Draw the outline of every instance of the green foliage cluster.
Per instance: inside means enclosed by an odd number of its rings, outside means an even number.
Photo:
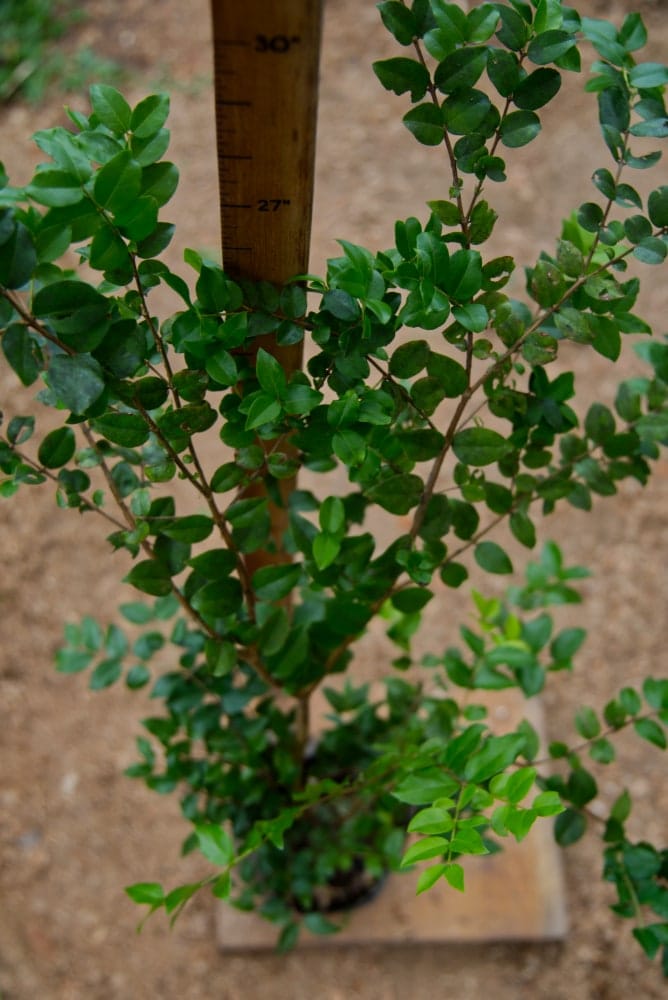
[[[85,16],[81,5],[70,0],[3,0],[0,24],[0,103],[7,102],[18,95],[32,102],[42,101],[47,90],[54,85],[65,91],[78,91],[94,78],[99,81],[117,79],[124,74],[119,64],[105,60],[88,48],[79,48],[67,57],[59,50],[57,43],[73,27],[81,23]]]
[[[658,185],[646,198],[622,176],[654,167],[661,154],[637,143],[668,136],[664,97],[668,68],[634,59],[647,37],[641,18],[630,14],[620,27],[580,16],[557,0],[478,4],[468,13],[442,0],[380,3],[382,21],[407,54],[373,64],[382,85],[412,101],[403,121],[418,143],[445,148],[451,175],[446,197],[429,203],[429,216],[397,221],[394,246],[378,254],[343,240],[324,277],[302,276],[282,288],[233,280],[216,264],[187,249],[190,282],[160,259],[175,229],[159,215],[175,191],[179,171],[166,159],[168,97],[152,94],[133,108],[108,85],[91,87],[91,115],[70,111],[72,127],[38,131],[35,140],[48,159],[25,188],[0,190],[0,324],[4,359],[61,423],[42,433],[36,413],[7,415],[0,444],[1,496],[46,483],[60,506],[105,519],[111,545],[132,560],[126,579],[143,597],[120,606],[123,623],[69,625],[56,667],[67,674],[86,670],[93,690],[124,680],[131,690],[150,685],[157,712],[146,720],[131,774],[161,794],[176,791],[192,831],[183,848],[201,851],[217,870],[209,879],[168,892],[152,881],[128,888],[132,899],[175,916],[201,885],[277,923],[282,948],[293,945],[302,924],[317,934],[337,929],[322,893],[361,861],[371,876],[429,861],[418,876],[418,892],[445,878],[456,890],[464,887],[463,858],[495,850],[508,835],[521,841],[538,818],[555,816],[558,843],[573,844],[595,818],[596,779],[582,761],[613,762],[615,733],[628,727],[659,750],[666,747],[668,680],[648,679],[640,692],[626,686],[599,714],[585,706],[577,713],[575,745],[555,742],[541,759],[538,736],[528,722],[496,735],[471,692],[517,687],[529,698],[541,692],[553,672],[568,670],[586,635],[582,628],[557,629],[549,607],[580,601],[576,583],[587,570],[564,565],[558,545],[549,542],[502,599],[472,593],[479,625],[459,629],[463,646],[430,653],[416,679],[411,645],[426,604],[466,582],[471,559],[489,575],[512,574],[512,559],[491,533],[502,522],[529,551],[537,545],[536,515],[566,504],[585,511],[629,477],[644,485],[668,435],[668,344],[647,338],[635,345],[648,373],[620,382],[612,407],[577,392],[572,370],[551,365],[572,341],[615,362],[625,336],[652,332],[633,310],[641,285],[628,263],[657,267],[668,254],[668,186]],[[595,171],[593,196],[566,220],[556,246],[527,268],[524,297],[508,295],[514,259],[483,255],[498,216],[483,194],[506,176],[505,150],[523,146],[540,134],[540,112],[559,92],[562,72],[578,71],[583,41],[597,52],[590,80],[611,165]],[[630,795],[622,794],[603,824],[604,876],[617,886],[616,912],[634,921],[641,946],[668,966],[668,853],[626,837]],[[330,683],[351,665],[355,642],[380,615],[398,652],[381,686]],[[286,374],[273,351],[306,340],[311,348],[305,370]],[[181,300],[180,309],[161,321],[151,308],[151,291],[163,284]],[[381,547],[370,529],[379,513],[402,517],[391,544]],[[321,685],[331,710],[315,740],[308,705]],[[220,441],[220,464],[208,468],[201,443],[207,433]],[[169,485],[179,478],[190,487],[192,505],[178,504]],[[300,468],[322,475],[313,491],[293,485]],[[344,470],[347,492],[332,492],[331,471]],[[284,538],[271,534],[280,507],[287,517]],[[58,263],[74,247],[82,266]]]

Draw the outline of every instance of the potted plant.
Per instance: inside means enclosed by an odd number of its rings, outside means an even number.
[[[302,923],[318,934],[337,929],[337,912],[373,894],[384,873],[421,864],[418,892],[444,878],[455,890],[464,888],[463,857],[494,851],[506,836],[522,840],[536,820],[554,816],[557,842],[567,846],[584,834],[597,785],[587,762],[612,763],[615,732],[631,727],[649,744],[666,749],[668,681],[649,677],[640,691],[627,686],[599,712],[581,707],[572,743],[554,742],[545,751],[529,721],[496,736],[475,692],[513,688],[535,698],[554,672],[569,668],[586,635],[583,627],[556,628],[549,607],[579,601],[576,583],[588,571],[564,565],[557,543],[546,542],[520,582],[491,597],[472,591],[478,626],[458,628],[462,645],[414,658],[411,646],[427,604],[466,584],[471,563],[496,578],[514,571],[499,526],[530,551],[537,545],[537,517],[567,503],[584,511],[628,477],[645,483],[668,435],[668,348],[633,311],[640,284],[635,265],[660,268],[668,251],[668,186],[646,187],[666,133],[665,66],[635,58],[647,37],[641,17],[630,13],[620,26],[581,16],[557,0],[477,4],[468,13],[442,0],[379,3],[381,19],[402,50],[373,66],[382,85],[412,101],[403,121],[418,143],[446,148],[446,198],[429,201],[425,218],[397,221],[395,246],[378,253],[343,240],[324,277],[298,276],[283,288],[232,280],[216,262],[186,249],[191,283],[159,259],[174,233],[158,214],[175,190],[179,171],[166,160],[168,96],[153,94],[131,108],[121,94],[104,84],[91,87],[91,114],[69,111],[72,127],[41,130],[34,138],[48,159],[25,188],[0,189],[0,319],[3,359],[52,415],[44,430],[34,412],[5,414],[0,443],[0,493],[9,501],[34,485],[55,489],[57,504],[103,521],[113,550],[126,552],[125,578],[139,593],[108,626],[89,618],[68,626],[56,667],[63,672],[90,671],[90,687],[101,690],[122,679],[133,690],[149,685],[161,709],[145,721],[132,774],[159,792],[177,792],[191,830],[184,849],[201,851],[216,869],[208,879],[167,891],[152,881],[127,888],[132,899],[175,915],[202,886],[277,923],[281,948],[295,944]],[[607,164],[594,173],[592,200],[575,208],[558,237],[518,282],[513,257],[484,255],[496,219],[492,190],[507,177],[504,153],[538,137],[541,109],[558,96],[563,72],[579,72],[583,42],[596,51],[588,89],[596,95]],[[626,837],[631,797],[624,791],[603,824],[604,872],[647,955],[667,954],[667,850]],[[625,336],[634,335],[648,374],[621,381],[612,404],[582,396],[559,348],[573,342],[616,362]],[[359,683],[353,670],[356,642],[379,621],[398,651],[379,684]],[[305,370],[286,374],[272,349],[305,340],[309,347]],[[151,290],[162,284],[180,299],[178,311],[159,319],[151,307]],[[316,486],[281,489],[303,469]],[[216,442],[216,462],[203,459],[206,434]],[[380,543],[383,518],[392,537]],[[641,170],[642,194],[630,181]]]

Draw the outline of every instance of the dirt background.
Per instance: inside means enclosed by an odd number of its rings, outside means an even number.
[[[63,622],[91,612],[110,620],[119,599],[128,599],[119,555],[108,561],[103,526],[56,509],[49,489],[23,492],[20,503],[0,506],[2,648],[0,652],[0,995],[3,1000],[229,1000],[282,997],[333,1000],[424,1000],[437,997],[558,1000],[646,1000],[667,996],[657,968],[648,965],[628,931],[608,910],[612,892],[599,881],[600,853],[593,837],[564,856],[571,930],[563,944],[323,949],[305,954],[221,957],[214,942],[214,902],[202,893],[169,934],[161,917],[136,936],[137,911],[121,887],[145,879],[176,885],[205,873],[203,860],[178,858],[184,829],[175,799],[162,799],[121,775],[133,759],[139,719],[147,714],[146,697],[119,689],[92,695],[84,678],[61,677],[51,669]],[[337,235],[378,249],[390,244],[394,218],[424,214],[424,200],[444,196],[449,181],[439,152],[420,148],[400,124],[403,102],[380,91],[369,64],[390,50],[371,0],[328,0],[326,5],[312,269],[321,270]],[[589,563],[597,574],[586,585],[586,605],[574,617],[590,627],[590,638],[573,678],[557,677],[543,700],[551,739],[568,735],[574,707],[583,702],[601,706],[619,687],[651,672],[665,677],[668,468],[663,464],[645,490],[629,482],[588,519],[566,508],[544,525],[543,536],[563,539],[567,560]],[[170,262],[183,273],[182,248],[215,249],[218,239],[208,7],[206,1],[89,0],[89,21],[70,44],[88,44],[127,66],[132,74],[124,89],[133,102],[158,85],[172,89],[172,156],[182,169],[181,186],[166,216],[179,225]],[[512,182],[490,192],[501,217],[493,249],[531,262],[542,246],[552,249],[562,215],[594,194],[588,177],[608,160],[580,81],[571,81],[568,99],[547,114],[543,139],[510,156]],[[628,783],[637,801],[631,830],[636,837],[666,838],[668,797],[663,756],[624,738],[619,748],[623,766],[602,775],[600,797],[609,803]],[[25,183],[36,156],[29,135],[62,119],[62,97],[35,109],[17,104],[0,112],[1,154],[13,182]],[[583,382],[610,398],[621,372],[588,351],[569,350]],[[666,273],[649,272],[642,310],[664,333],[668,302]],[[657,3],[644,9],[655,36],[646,58],[665,59],[668,52],[667,7]],[[10,373],[0,368],[0,403],[8,419],[22,404]],[[433,621],[433,638],[460,620],[457,600],[448,594]],[[625,8],[608,3],[606,11],[619,20]],[[629,351],[625,372],[638,367]]]

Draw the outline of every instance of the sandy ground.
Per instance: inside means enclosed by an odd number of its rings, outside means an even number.
[[[3,1000],[271,1000],[275,998],[338,1000],[426,1000],[432,998],[515,1000],[650,1000],[667,995],[656,967],[649,967],[629,933],[607,909],[612,894],[599,880],[600,854],[593,838],[566,853],[565,870],[571,930],[564,944],[372,948],[222,959],[214,943],[214,902],[202,894],[170,933],[159,917],[136,937],[137,911],[121,891],[127,883],[156,879],[173,886],[205,873],[203,861],[177,856],[184,831],[175,800],[161,799],[120,774],[129,763],[147,700],[118,688],[97,696],[87,691],[84,678],[62,677],[51,669],[63,622],[88,612],[111,618],[118,600],[126,598],[119,555],[104,565],[106,547],[97,524],[56,510],[49,489],[24,493],[20,506],[4,503],[0,509],[0,535],[4,568],[0,583],[3,644],[0,654],[0,995]],[[320,271],[338,236],[379,248],[390,244],[393,219],[423,212],[424,199],[441,197],[448,182],[439,153],[419,148],[400,125],[401,101],[380,91],[368,64],[388,49],[370,0],[329,0],[326,11],[312,269]],[[589,519],[564,509],[545,524],[543,535],[561,538],[569,561],[581,560],[595,568],[580,614],[592,633],[574,677],[557,677],[544,699],[550,738],[564,737],[577,704],[602,705],[621,686],[650,672],[665,676],[668,468],[663,464],[646,490],[628,483]],[[138,0],[91,0],[85,41],[129,65],[134,75],[126,90],[131,101],[166,81],[173,93],[173,159],[182,166],[182,183],[167,217],[179,224],[171,263],[178,268],[182,247],[215,248],[218,243],[208,9],[205,0],[148,5]],[[593,118],[576,84],[567,102],[549,114],[549,137],[513,155],[513,183],[492,192],[501,217],[494,249],[530,262],[543,245],[551,249],[562,215],[593,194],[587,177],[607,160]],[[624,769],[603,774],[600,794],[609,802],[628,784],[636,796],[633,835],[662,838],[668,826],[665,760],[626,738],[620,748]],[[15,183],[27,181],[34,156],[29,133],[58,121],[62,99],[34,110],[17,105],[0,112],[1,157]],[[599,356],[570,350],[581,380],[610,398],[620,373]],[[650,274],[643,309],[664,332],[668,301],[666,277]],[[651,57],[665,59],[668,48],[666,8],[656,3],[647,13],[657,32]],[[0,402],[7,415],[19,411],[21,399],[8,372],[0,370]],[[442,606],[432,626],[433,641],[461,619]],[[624,370],[635,369],[631,354]]]

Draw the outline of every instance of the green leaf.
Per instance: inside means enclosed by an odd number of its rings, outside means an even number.
[[[143,418],[137,415],[124,413],[114,413],[110,412],[92,421],[92,426],[95,431],[112,443],[125,447],[136,447],[145,443],[149,438],[150,430]]]
[[[238,381],[239,375],[235,359],[231,353],[223,347],[206,356],[205,367],[206,371],[214,381],[223,386],[234,386]]]
[[[152,907],[161,906],[164,900],[164,892],[162,886],[158,883],[137,883],[125,888],[125,892],[135,903],[151,905]]]
[[[424,486],[422,479],[418,476],[410,474],[397,474],[381,481],[372,486],[365,492],[368,499],[394,514],[405,515],[419,502]]]
[[[132,115],[131,109],[124,97],[112,87],[104,84],[95,84],[90,87],[90,98],[93,111],[99,121],[116,135],[121,136],[130,130]]]
[[[76,414],[84,413],[103,393],[105,386],[104,373],[99,363],[91,356],[84,354],[75,356],[57,355],[52,358],[47,373],[47,380],[59,403]]]
[[[101,661],[92,673],[90,678],[89,685],[90,690],[103,690],[110,686],[118,680],[122,673],[122,664],[120,660],[113,658],[109,658]]]
[[[503,771],[513,763],[522,751],[524,744],[524,737],[517,733],[510,733],[503,736],[491,736],[486,739],[481,748],[471,754],[465,764],[464,769],[464,775],[468,781],[480,783]]]
[[[536,64],[543,65],[553,62],[565,55],[568,51],[576,45],[576,38],[567,31],[556,29],[550,29],[535,36],[530,43],[527,52],[529,59]]]
[[[519,61],[513,53],[500,49],[492,49],[489,53],[487,65],[487,73],[493,85],[502,96],[507,98],[511,96],[521,80]]]
[[[127,211],[133,204],[139,195],[141,188],[142,169],[132,158],[128,151],[123,150],[103,166],[96,175],[93,190],[94,197],[100,206],[113,213]]]
[[[495,431],[485,428],[465,428],[456,434],[453,441],[453,450],[458,460],[466,465],[479,466],[487,465],[498,461],[505,457],[511,447],[502,435]]]
[[[177,167],[169,161],[164,161],[147,166],[142,172],[142,194],[154,198],[159,207],[165,204],[172,198],[178,184],[179,173]],[[144,251],[140,256],[149,256]]]
[[[82,200],[84,196],[82,185],[77,176],[62,170],[48,168],[37,172],[30,183],[26,188],[26,194],[33,200],[48,207],[62,207],[76,204]]]
[[[415,340],[400,345],[391,356],[389,368],[391,374],[399,378],[411,378],[426,367],[431,351],[428,343],[424,340]]]
[[[239,613],[242,604],[243,594],[240,582],[236,578],[228,577],[213,581],[198,589],[191,600],[192,606],[201,614],[217,618]]]
[[[168,568],[160,562],[154,559],[149,559],[140,562],[134,566],[130,572],[124,579],[142,592],[155,596],[164,596],[171,593],[172,588],[171,579]]]
[[[178,541],[189,543],[195,543],[205,540],[213,530],[213,519],[205,515],[188,515],[164,521],[158,520],[156,526],[158,532]]]
[[[226,868],[234,858],[234,848],[231,838],[221,826],[216,824],[196,824],[195,831],[199,847],[204,856],[215,865]]]
[[[330,496],[325,499],[321,506],[319,513],[319,523],[322,531],[332,535],[342,533],[345,529],[345,509],[341,498]]]
[[[463,328],[472,332],[481,332],[485,330],[489,323],[489,317],[486,307],[479,303],[468,303],[461,306],[454,305],[452,309],[452,315]]]
[[[601,730],[600,722],[595,711],[588,706],[583,706],[576,711],[575,721],[575,725],[578,732],[585,740],[593,739],[599,735]]]
[[[666,749],[667,745],[666,735],[660,724],[653,719],[647,718],[635,720],[633,724],[637,734],[643,739],[662,749]]]
[[[292,591],[299,581],[301,574],[301,566],[288,564],[284,565],[262,567],[253,574],[252,581],[254,591],[260,600],[272,602],[283,599]]]
[[[550,652],[552,656],[557,662],[570,660],[580,648],[586,637],[587,633],[584,628],[576,627],[571,627],[560,631],[550,645]]]
[[[569,808],[556,817],[554,830],[554,835],[558,844],[563,847],[569,846],[578,841],[583,836],[586,831],[586,819],[581,813]]]
[[[421,144],[431,146],[439,145],[444,139],[444,126],[443,115],[438,107],[430,103],[424,103],[410,110],[402,119],[403,123]]]
[[[20,222],[16,222],[9,237],[2,242],[0,250],[0,286],[10,290],[22,288],[30,279],[37,264],[37,255],[32,236],[26,226]],[[0,226],[4,217],[4,213],[0,212]]]
[[[373,62],[372,68],[384,88],[398,95],[410,91],[412,102],[420,101],[424,96],[430,83],[429,73],[423,65],[415,60],[403,57],[395,57],[389,59]]]
[[[377,6],[384,24],[401,45],[410,45],[419,32],[419,27],[414,13],[397,0],[386,0],[386,2],[381,2]]]
[[[465,89],[450,95],[443,104],[442,111],[448,131],[455,135],[469,135],[478,131],[487,117],[492,107],[490,100],[484,92],[473,89]]]
[[[534,112],[529,110],[520,110],[506,115],[501,122],[500,131],[501,140],[506,147],[513,148],[522,147],[530,142],[537,136],[541,129],[540,120]]]
[[[394,607],[401,612],[405,614],[413,614],[420,611],[434,596],[432,592],[424,587],[410,587],[393,594],[391,600]]]
[[[245,426],[247,430],[252,430],[274,421],[280,416],[281,410],[281,405],[279,401],[265,392],[259,392],[254,397],[248,409]]]
[[[129,201],[119,201],[116,209],[115,222],[126,238],[136,241],[142,241],[151,235],[156,228],[158,219],[158,207],[154,198],[147,196],[141,196]],[[119,198],[125,198],[125,190],[119,194]]]
[[[640,241],[633,251],[633,256],[642,262],[651,265],[657,265],[662,264],[668,254],[668,247],[664,241],[657,237],[649,236]]]
[[[468,375],[463,365],[446,355],[442,355],[431,352],[427,362],[427,370],[430,377],[436,380],[443,397],[450,398],[459,398],[468,385]]]
[[[668,227],[668,186],[664,185],[650,193],[647,204],[649,217],[654,226],[661,228]]]
[[[169,114],[170,100],[168,93],[161,93],[148,96],[139,102],[132,111],[129,124],[129,128],[135,137],[142,139],[149,138],[161,130]]]
[[[459,788],[459,782],[448,776],[438,769],[434,768],[426,771],[417,772],[402,780],[392,793],[399,801],[412,805],[419,805],[430,804],[439,799],[448,798]]]
[[[447,867],[455,867],[454,865],[448,866],[444,863],[430,866],[420,872],[417,883],[416,896],[428,890],[443,876]]]
[[[630,84],[637,89],[652,89],[656,87],[661,87],[668,82],[668,67],[660,63],[648,62],[638,64],[630,69],[629,74]]]
[[[512,96],[513,103],[521,110],[536,110],[544,106],[559,92],[561,85],[561,76],[557,70],[541,67],[530,74],[520,82],[514,90]]]
[[[335,933],[341,930],[339,926],[326,918],[323,913],[315,912],[305,913],[303,921],[306,928],[310,933],[317,935],[327,935]]]
[[[9,364],[17,375],[24,386],[30,386],[35,382],[39,375],[41,368],[38,358],[36,345],[27,328],[21,324],[11,324],[5,331],[0,341],[3,352]]]
[[[287,382],[285,373],[278,360],[261,347],[256,356],[256,376],[263,390],[271,396],[282,399],[287,387]]]
[[[489,541],[483,541],[476,546],[474,552],[474,557],[479,566],[486,571],[495,574],[508,574],[513,572],[513,568],[511,560],[502,548],[496,543]]]
[[[436,86],[442,93],[449,94],[457,90],[472,88],[480,77],[485,68],[487,60],[487,48],[480,46],[468,46],[457,50],[448,55],[439,64],[434,75],[434,82]]]
[[[447,833],[456,825],[450,809],[455,807],[454,800],[448,800],[440,799],[440,805],[426,808],[419,811],[411,820],[407,828],[408,833],[439,834]],[[443,805],[446,801],[450,801],[450,806]]]
[[[333,563],[337,557],[341,548],[341,542],[339,538],[325,533],[320,533],[313,539],[312,546],[312,551],[313,557],[319,570],[323,570]]]
[[[38,459],[41,465],[48,469],[58,468],[67,464],[74,455],[76,448],[76,439],[71,427],[62,427],[49,432],[41,443],[38,450]]]
[[[407,867],[419,861],[446,855],[449,847],[449,841],[443,837],[426,836],[408,847],[401,860],[400,865],[401,868]]]
[[[465,892],[465,877],[463,867],[457,863],[451,863],[446,865],[443,872],[443,876],[451,887],[461,892]]]

